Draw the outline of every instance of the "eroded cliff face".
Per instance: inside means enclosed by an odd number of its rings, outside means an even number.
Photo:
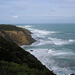
[[[24,45],[29,45],[33,43],[34,42],[36,41],[31,37],[31,32],[26,29],[21,28],[21,30],[14,30],[16,29],[12,30],[3,30],[5,29],[0,30],[0,36],[1,36],[9,41],[13,41],[15,43],[19,46]]]

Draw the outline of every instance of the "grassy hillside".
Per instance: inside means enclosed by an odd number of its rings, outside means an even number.
[[[32,55],[28,52],[27,52],[15,44],[15,43],[7,41],[7,40],[1,37],[0,38],[0,75],[54,75],[53,72],[49,71],[45,66],[40,63],[40,61],[39,61]]]

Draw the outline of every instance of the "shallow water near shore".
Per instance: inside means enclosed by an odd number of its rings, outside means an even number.
[[[33,33],[32,36],[35,40],[36,40],[38,41],[34,43],[29,46],[23,46],[23,48],[32,54],[40,60],[48,69],[52,70],[55,74],[60,75],[69,75],[73,73],[75,74],[75,24],[27,24],[29,25],[25,24],[21,24],[17,26],[25,28],[29,30]],[[32,50],[34,51],[31,51]]]

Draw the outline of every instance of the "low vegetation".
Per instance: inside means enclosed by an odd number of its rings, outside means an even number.
[[[14,43],[12,42],[7,41],[7,40],[2,37],[0,37],[0,75],[54,75],[54,73],[53,72],[48,70],[44,65],[42,65],[40,61],[39,61],[32,55],[28,52],[27,52]]]

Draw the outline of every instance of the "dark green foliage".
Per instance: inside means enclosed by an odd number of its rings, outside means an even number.
[[[8,63],[10,62],[4,61],[0,61],[0,67],[1,65],[0,70],[0,75],[4,75],[5,72],[5,75],[50,75],[50,72],[46,70],[41,71],[36,69],[32,69],[28,67],[27,66],[26,64],[22,64],[22,65],[12,62]],[[52,75],[52,74],[51,73],[51,75]]]
[[[1,37],[0,38],[0,75],[4,75],[4,74],[1,73],[8,73],[6,74],[5,75],[54,75],[53,72],[49,71],[44,65],[42,65],[40,61],[39,61],[32,55],[28,52],[27,52],[15,44],[15,43],[7,41],[7,40]]]

